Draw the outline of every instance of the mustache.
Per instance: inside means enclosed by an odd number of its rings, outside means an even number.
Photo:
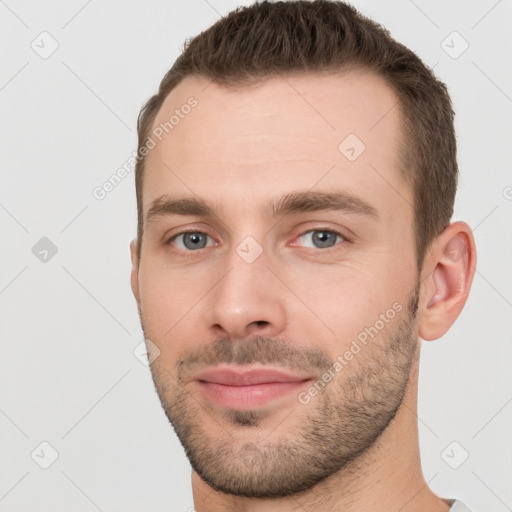
[[[180,359],[176,362],[181,376],[198,367],[214,366],[222,363],[243,366],[257,363],[264,365],[277,366],[293,370],[305,370],[315,373],[322,374],[332,366],[333,362],[324,351],[318,348],[297,346],[279,339],[261,336],[257,336],[246,340],[235,341],[225,338],[217,338],[211,343],[203,345],[200,349],[186,350]]]

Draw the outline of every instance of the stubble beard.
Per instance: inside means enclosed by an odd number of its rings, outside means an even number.
[[[260,337],[236,345],[226,339],[219,339],[200,352],[189,354],[178,361],[178,376],[154,363],[151,367],[154,384],[166,415],[183,446],[192,467],[205,482],[216,490],[227,494],[255,498],[284,497],[307,490],[333,474],[346,469],[373,446],[394,418],[404,398],[412,365],[415,361],[418,348],[416,317],[419,291],[417,287],[402,318],[396,317],[379,336],[380,340],[374,339],[306,406],[297,401],[290,418],[297,412],[301,416],[295,427],[287,428],[285,436],[260,435],[259,429],[269,418],[261,410],[223,410],[220,417],[205,409],[196,398],[183,386],[183,369],[196,364],[234,363],[242,365],[255,362],[285,366],[291,368],[313,369],[320,375],[335,363],[318,350],[298,350],[279,340]]]

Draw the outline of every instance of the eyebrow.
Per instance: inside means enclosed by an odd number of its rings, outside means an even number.
[[[361,198],[342,192],[308,192],[296,192],[288,194],[276,201],[271,201],[264,210],[265,214],[274,217],[297,213],[330,210],[339,211],[352,214],[358,214],[378,219],[378,214],[376,209]]]
[[[287,194],[281,198],[271,200],[263,207],[263,215],[270,217],[277,217],[297,213],[332,210],[353,214],[361,215],[378,219],[379,217],[376,209],[361,198],[342,192],[307,192],[295,192]],[[146,222],[150,222],[160,217],[170,215],[211,217],[219,219],[220,217],[216,210],[201,199],[196,197],[174,198],[163,195],[153,201],[146,215]]]
[[[163,195],[153,201],[146,215],[146,222],[150,222],[160,217],[168,215],[175,215],[190,216],[219,217],[207,203],[202,200],[194,197],[175,199],[165,195]]]

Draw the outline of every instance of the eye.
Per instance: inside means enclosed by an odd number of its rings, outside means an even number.
[[[169,243],[175,246],[176,248],[187,251],[192,251],[204,248],[210,246],[215,245],[215,243],[211,237],[205,233],[201,232],[185,232],[172,237]]]
[[[311,230],[298,237],[300,244],[293,244],[296,245],[301,245],[305,247],[312,248],[323,249],[332,247],[338,243],[342,241],[346,240],[344,236],[337,232],[330,230]]]

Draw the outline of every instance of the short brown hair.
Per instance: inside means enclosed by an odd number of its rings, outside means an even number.
[[[340,1],[324,0],[309,1],[297,0],[271,3],[264,1],[234,10],[199,35],[186,42],[184,50],[162,80],[158,92],[143,106],[138,119],[138,141],[139,152],[150,134],[154,120],[165,99],[184,77],[201,76],[225,87],[239,87],[281,74],[335,72],[353,68],[373,72],[385,79],[397,95],[402,116],[402,141],[399,152],[402,171],[405,178],[413,186],[416,254],[419,269],[428,246],[449,224],[453,211],[457,182],[456,140],[453,123],[454,113],[446,86],[436,78],[415,53],[393,39],[385,28],[360,14],[355,8]],[[145,159],[139,154],[135,171],[138,217],[137,240],[139,259],[143,233],[142,189]]]

